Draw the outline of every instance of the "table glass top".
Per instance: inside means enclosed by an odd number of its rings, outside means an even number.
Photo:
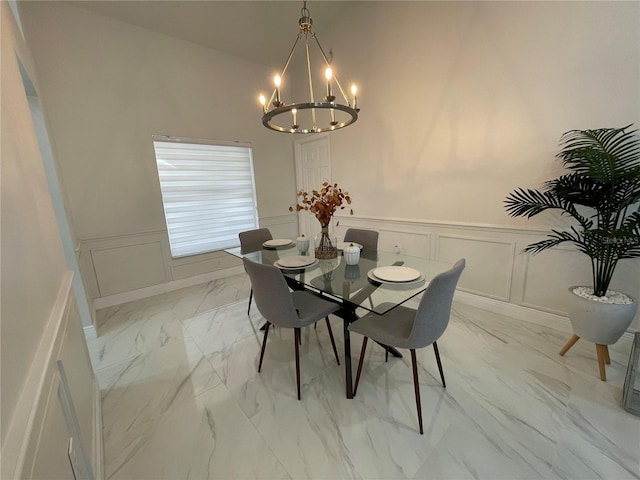
[[[358,265],[347,265],[343,256],[339,254],[336,259],[326,260],[318,260],[308,267],[294,270],[282,270],[284,275],[294,280],[308,289],[321,292],[345,303],[351,307],[357,306],[379,314],[383,314],[424,291],[429,281],[438,274],[451,268],[452,263],[437,261],[396,253],[380,251],[367,253],[363,250]],[[410,267],[419,271],[424,278],[415,281],[393,284],[383,283],[370,278],[370,272],[375,268],[394,265]],[[295,245],[274,249],[262,249],[258,251],[242,254],[239,246],[224,251],[238,257],[246,257],[251,260],[270,265],[282,258],[300,255]]]

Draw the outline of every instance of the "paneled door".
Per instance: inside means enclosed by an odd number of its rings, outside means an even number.
[[[303,190],[309,192],[312,190],[320,188],[323,182],[327,181],[331,182],[331,166],[329,134],[312,134],[300,139],[296,139],[294,143],[295,147],[296,187],[297,191]],[[298,223],[299,233],[311,238],[320,232],[320,225],[314,216],[307,212],[302,211],[298,215]]]

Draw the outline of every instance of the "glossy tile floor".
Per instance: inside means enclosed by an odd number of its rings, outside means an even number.
[[[303,330],[301,354],[302,401],[296,400],[293,332],[286,329],[271,330],[261,375],[256,372],[262,336],[259,327],[263,321],[254,306],[250,318],[246,313],[249,284],[244,274],[98,311],[98,337],[89,347],[102,391],[106,478],[113,479],[239,479],[258,478],[291,479],[322,478],[405,479],[640,478],[640,418],[624,412],[620,406],[630,344],[625,338],[612,349],[607,383],[598,380],[594,345],[580,341],[563,357],[557,355],[569,334],[455,303],[449,328],[438,342],[447,382],[446,390],[441,386],[432,348],[418,351],[425,435],[418,434],[409,355],[385,363],[382,348],[369,348],[357,397],[349,401],[344,396],[344,369],[335,363],[325,324]],[[342,320],[331,317],[342,359]],[[351,336],[355,369],[362,338]]]

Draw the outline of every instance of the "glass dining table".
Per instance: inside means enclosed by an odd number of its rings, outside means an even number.
[[[453,264],[403,254],[381,251],[368,252],[362,251],[358,265],[347,265],[342,254],[334,259],[322,260],[316,259],[309,265],[303,268],[280,268],[291,289],[303,289],[339,304],[341,308],[333,314],[343,319],[345,380],[347,398],[353,398],[352,368],[350,338],[348,325],[359,318],[357,308],[380,315],[384,314],[423,292],[431,279],[439,273],[449,269]],[[290,245],[274,248],[264,248],[251,252],[243,252],[239,246],[224,251],[239,258],[245,257],[258,263],[279,265],[279,260],[301,255],[293,241]],[[409,267],[418,271],[420,275],[416,280],[398,282],[382,280],[372,272],[376,269],[387,266],[400,266]],[[397,357],[402,356],[397,350],[383,345],[393,355]],[[284,264],[291,263],[283,260]]]

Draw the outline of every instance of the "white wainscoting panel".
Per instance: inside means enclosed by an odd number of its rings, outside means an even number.
[[[452,263],[461,258],[466,258],[466,266],[464,274],[460,279],[458,286],[460,290],[508,302],[510,298],[515,247],[515,242],[496,240],[487,238],[459,235],[437,234],[437,254],[436,259]]]
[[[585,256],[577,252],[563,248],[555,248],[533,255],[528,255],[524,273],[525,285],[520,303],[521,305],[553,313],[566,315],[566,306],[569,295],[568,287],[574,285],[583,285],[590,282],[591,274],[590,265]]]
[[[423,258],[427,258],[430,252],[431,234],[417,234],[412,232],[404,231],[400,229],[380,229],[379,234],[379,238],[378,249],[385,251],[398,252],[409,255]]]
[[[64,364],[70,389],[70,400],[74,406],[79,433],[76,442],[80,441],[91,462],[88,466],[94,478],[100,478],[102,469],[102,431],[96,428],[102,415],[100,404],[100,392],[94,377],[84,336],[79,313],[72,290],[73,272],[69,271],[61,284],[59,294],[30,371],[8,430],[2,449],[3,464],[1,478],[73,478],[67,454],[68,441],[70,437],[67,418],[58,398],[60,379],[57,361],[61,360]],[[76,449],[81,447],[76,443]]]
[[[546,232],[535,229],[399,219],[347,216],[339,216],[338,238],[342,238],[346,229],[351,227],[376,230],[380,232],[380,248],[389,251],[396,245],[400,245],[403,252],[411,255],[424,256],[434,259],[453,262],[462,257],[467,258],[467,267],[460,280],[457,299],[489,310],[519,318],[536,316],[532,321],[549,325],[556,325],[559,330],[571,331],[567,318],[568,286],[591,284],[591,270],[589,258],[569,247],[554,248],[535,255],[521,253],[527,244],[546,238]],[[625,292],[636,298],[640,297],[640,259],[620,261],[611,285],[612,289]],[[640,310],[630,328],[633,332],[640,329]]]
[[[139,233],[84,240],[80,242],[78,257],[86,289],[94,308],[102,308],[106,305],[113,305],[113,301],[126,301],[146,295],[151,295],[192,284],[191,279],[195,281],[206,281],[211,278],[219,278],[214,272],[220,272],[228,275],[240,271],[241,263],[238,259],[222,251],[178,258],[171,257],[166,229],[152,232]],[[297,216],[294,212],[289,214],[260,218],[260,226],[270,229],[274,238],[294,238],[298,236]]]
[[[164,263],[161,241],[147,243],[109,248],[92,250],[92,261],[95,269],[98,286],[101,296],[110,295],[127,291],[131,289],[149,286],[169,281]]]
[[[269,228],[272,234],[273,238],[289,238],[294,239],[298,237],[298,230],[297,213],[291,213],[285,215],[266,217],[260,217],[259,221],[261,228]],[[318,232],[321,230],[318,224]]]

